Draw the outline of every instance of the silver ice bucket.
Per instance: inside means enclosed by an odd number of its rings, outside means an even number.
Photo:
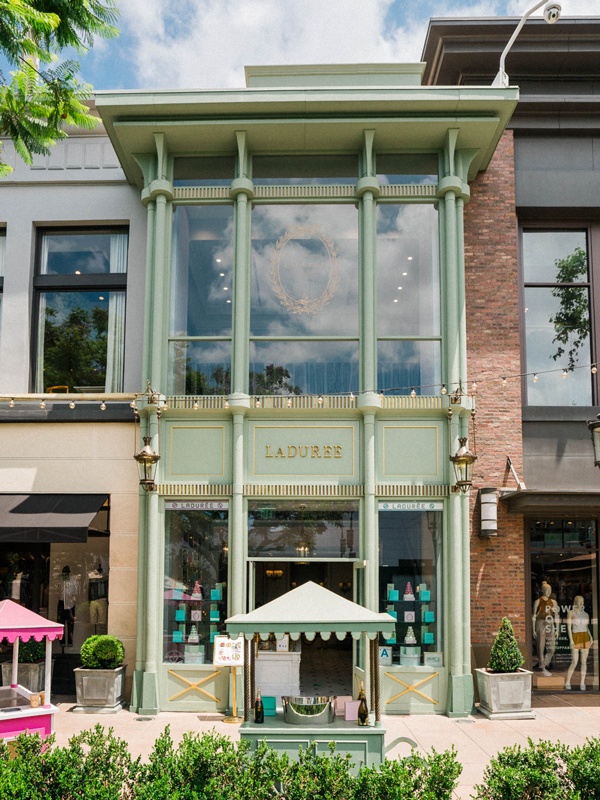
[[[336,696],[318,696],[304,697],[282,696],[284,722],[297,725],[312,726],[326,725],[334,722],[335,716],[335,708]]]

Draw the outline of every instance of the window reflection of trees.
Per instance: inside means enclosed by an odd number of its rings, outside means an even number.
[[[590,330],[589,299],[587,287],[564,285],[565,284],[581,283],[587,281],[588,269],[587,254],[581,247],[577,247],[574,252],[564,258],[555,260],[556,274],[556,282],[563,285],[557,286],[552,290],[552,296],[559,300],[559,310],[550,317],[549,321],[554,327],[555,335],[552,341],[558,346],[551,358],[556,361],[567,355],[567,369],[571,371],[576,367],[579,351],[588,337]]]

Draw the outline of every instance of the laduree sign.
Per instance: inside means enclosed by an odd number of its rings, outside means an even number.
[[[355,474],[354,455],[354,426],[261,426],[257,425],[254,429],[254,475],[264,475],[351,476]]]

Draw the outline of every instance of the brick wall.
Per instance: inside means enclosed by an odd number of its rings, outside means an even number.
[[[498,536],[490,539],[480,539],[478,491],[481,487],[516,488],[516,484],[506,465],[509,454],[518,474],[523,477],[521,410],[521,384],[518,378],[509,378],[520,374],[519,301],[519,284],[517,262],[517,220],[515,210],[514,167],[514,145],[512,132],[508,131],[503,136],[487,171],[479,175],[472,185],[471,201],[465,206],[465,250],[468,360],[469,381],[477,380],[476,440],[478,459],[475,466],[473,489],[471,493],[472,527],[471,534],[472,640],[477,662],[489,647],[503,615],[511,619],[520,643],[524,646],[527,617],[525,602],[524,550],[523,519],[521,515],[509,514],[501,501],[498,506]],[[502,376],[508,376],[507,386],[502,388]]]

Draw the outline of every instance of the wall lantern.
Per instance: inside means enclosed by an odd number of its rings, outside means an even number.
[[[449,456],[454,468],[456,479],[456,484],[453,490],[465,493],[472,487],[473,466],[478,457],[470,452],[467,446],[467,437],[459,437],[459,448],[454,456]]]
[[[497,521],[498,501],[498,494],[496,488],[480,488],[480,515],[481,519],[480,530],[480,537],[485,538],[496,536],[498,527]]]
[[[144,445],[142,449],[132,457],[137,461],[140,478],[140,485],[147,491],[153,491],[157,488],[154,480],[156,472],[157,463],[160,459],[160,455],[152,449],[151,445],[152,437],[143,437]]]
[[[591,433],[594,451],[594,462],[597,467],[600,467],[600,413],[595,420],[587,420],[587,426]]]

